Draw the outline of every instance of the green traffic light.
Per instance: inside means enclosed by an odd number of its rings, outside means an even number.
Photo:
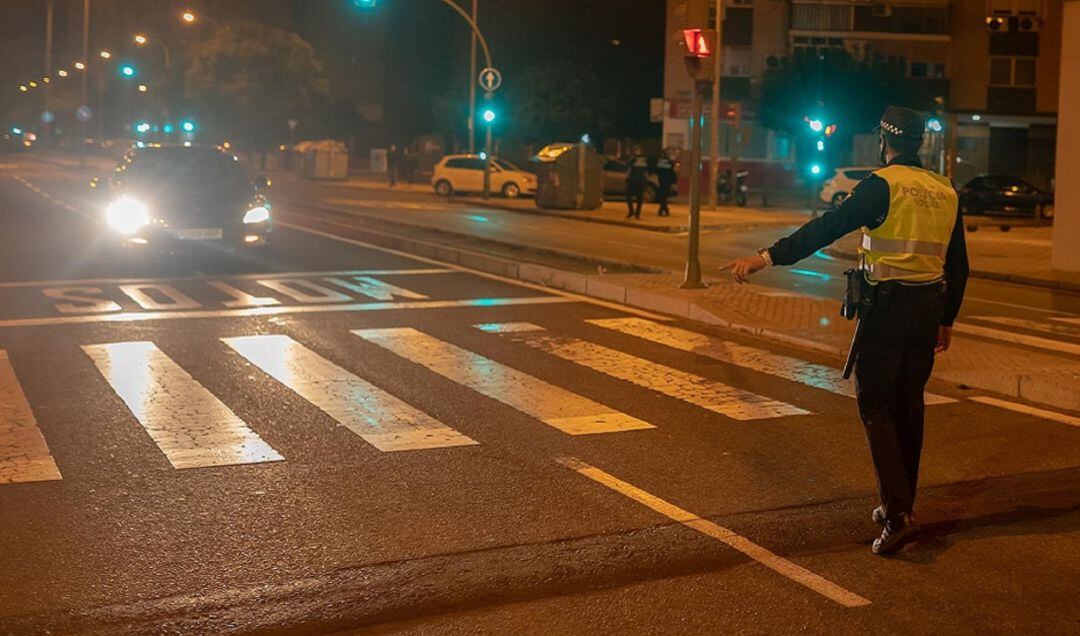
[[[352,0],[352,4],[359,9],[371,9],[375,8],[376,4],[376,0]]]
[[[135,67],[129,64],[125,64],[120,66],[119,70],[122,75],[127,78],[133,78],[137,73]]]
[[[491,123],[495,120],[496,116],[495,112],[491,109],[487,109],[482,113],[482,117],[486,123]]]

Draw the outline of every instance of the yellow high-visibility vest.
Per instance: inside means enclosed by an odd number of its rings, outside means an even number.
[[[921,168],[901,165],[892,165],[873,172],[888,183],[890,194],[889,210],[885,221],[875,229],[862,228],[863,240],[860,249],[862,267],[874,281],[897,280],[915,282],[930,282],[942,277],[947,249],[958,214],[958,197],[949,180],[942,176]]]

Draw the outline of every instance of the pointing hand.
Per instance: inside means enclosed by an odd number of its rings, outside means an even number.
[[[741,284],[746,283],[750,275],[766,267],[767,263],[763,257],[759,255],[751,257],[739,259],[720,268],[722,270],[730,270],[734,281]]]

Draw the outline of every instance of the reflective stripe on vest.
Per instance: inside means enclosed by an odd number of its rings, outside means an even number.
[[[951,184],[947,179],[922,168],[892,164],[873,173],[884,179],[889,186],[890,196],[889,210],[884,222],[875,229],[862,228],[864,236],[860,251],[864,267],[874,280],[904,280],[914,282],[934,281],[942,276],[948,246],[957,217],[958,198]]]
[[[915,240],[889,239],[878,237],[873,237],[864,233],[862,243],[863,250],[875,250],[881,252],[906,253],[931,256],[938,256],[944,260],[949,244]]]

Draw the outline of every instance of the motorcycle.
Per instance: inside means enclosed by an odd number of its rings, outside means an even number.
[[[735,175],[734,202],[740,207],[745,207],[747,203],[749,188],[747,182],[749,171],[738,171]],[[730,202],[732,199],[732,189],[730,171],[726,171],[718,180],[717,185],[717,192],[721,200]]]

